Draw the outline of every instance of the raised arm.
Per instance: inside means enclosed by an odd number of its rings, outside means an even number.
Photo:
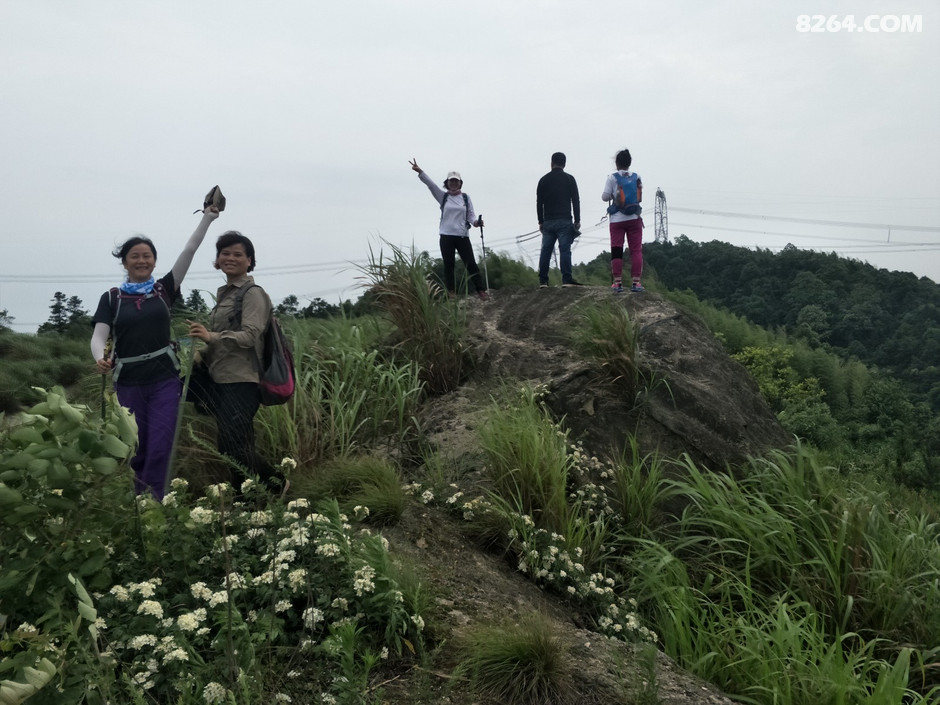
[[[219,217],[219,211],[214,205],[205,209],[201,220],[184,247],[173,266],[172,271],[175,288],[179,291],[183,280],[192,262],[196,252],[202,243],[212,221]]]
[[[418,173],[420,179],[428,188],[439,205],[442,204],[446,195],[444,191],[417,165],[416,160],[410,160],[411,169]]]

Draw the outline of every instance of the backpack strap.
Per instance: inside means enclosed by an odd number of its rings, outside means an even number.
[[[471,226],[469,219],[469,200],[467,194],[462,192],[463,199],[465,208],[465,226],[468,230]],[[443,215],[444,207],[449,196],[449,194],[445,192],[444,197],[442,200],[440,208]]]
[[[258,287],[256,283],[251,283],[239,288],[235,296],[233,311],[229,318],[229,326],[240,331],[241,327],[244,297],[251,288]],[[268,319],[264,330],[262,333],[262,341],[264,338],[264,333],[271,325],[273,317],[273,309],[269,311]],[[258,368],[259,378],[262,372],[262,361],[258,357],[256,348],[252,348],[255,350],[255,357]]]
[[[135,300],[139,309],[145,299],[157,297],[166,307],[169,313],[170,308],[164,295],[165,290],[161,282],[157,281],[151,291],[142,296],[124,297],[121,293],[120,289],[116,287],[111,288],[109,292],[113,314],[111,323],[112,355],[114,362],[112,377],[113,383],[117,382],[123,365],[149,360],[165,354],[169,356],[176,370],[180,370],[180,363],[176,353],[176,347],[174,341],[161,349],[140,355],[122,358],[116,355],[117,341],[116,323],[123,299],[130,298]]]
[[[233,311],[229,318],[229,326],[233,329],[240,329],[241,325],[243,308],[243,300],[249,289],[259,286],[256,284],[250,283],[239,288],[235,295]]]

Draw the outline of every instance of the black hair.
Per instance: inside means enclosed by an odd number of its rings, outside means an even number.
[[[620,170],[628,170],[632,163],[632,158],[628,149],[623,149],[616,154],[615,161],[616,167]]]
[[[248,238],[238,231],[231,230],[226,232],[219,236],[216,242],[216,260],[223,249],[238,244],[242,244],[250,262],[247,272],[252,272],[256,265],[255,251],[252,242]]]
[[[144,244],[148,245],[153,254],[155,261],[157,258],[157,251],[152,241],[144,235],[138,235],[130,238],[121,245],[112,251],[112,255],[116,258],[120,259],[123,264],[129,252],[135,245]]]
[[[557,152],[552,155],[551,160],[551,165],[556,165],[563,168],[566,166],[566,155],[561,152]]]

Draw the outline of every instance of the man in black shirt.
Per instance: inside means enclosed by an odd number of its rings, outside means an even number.
[[[580,233],[580,202],[577,184],[575,178],[565,172],[566,156],[559,151],[551,156],[551,171],[539,180],[537,188],[537,212],[539,229],[542,234],[542,243],[539,264],[539,280],[541,289],[548,287],[548,274],[550,261],[557,241],[560,255],[560,268],[562,276],[562,287],[582,286],[572,278],[571,246],[574,240]]]

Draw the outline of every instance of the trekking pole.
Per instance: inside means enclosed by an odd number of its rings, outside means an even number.
[[[174,469],[178,446],[183,408],[187,395],[190,379],[194,365],[195,338],[189,336],[189,366],[185,375],[179,403],[177,410],[177,415],[175,424],[172,444],[170,458],[167,468],[167,473],[164,487],[168,489],[174,476]]]
[[[483,259],[485,278],[486,289],[489,290],[488,273],[486,259],[486,253],[484,237],[484,225],[482,215],[479,215],[478,220],[480,225],[481,239],[481,243],[483,251]]]

